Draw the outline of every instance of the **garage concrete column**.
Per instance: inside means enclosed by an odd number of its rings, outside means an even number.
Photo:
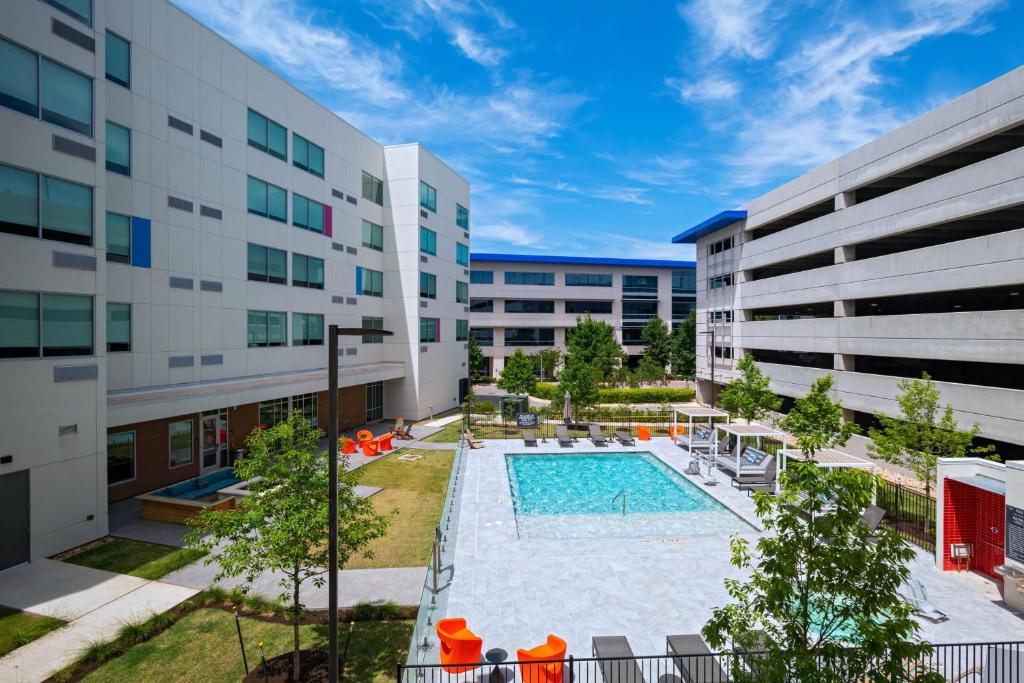
[[[856,248],[853,244],[848,246],[844,246],[836,247],[834,251],[834,262],[837,264],[841,264],[856,261]]]
[[[842,192],[835,195],[835,209],[838,211],[853,206],[856,202],[856,198],[855,191],[845,191],[847,192]]]
[[[852,372],[855,371],[855,356],[848,354],[833,354],[834,358],[834,369],[838,371]]]

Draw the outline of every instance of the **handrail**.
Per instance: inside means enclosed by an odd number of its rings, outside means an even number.
[[[628,493],[626,489],[622,489],[621,491],[614,496],[611,502],[614,504],[617,499],[621,496],[622,498],[622,513],[624,517],[626,515],[627,499]]]

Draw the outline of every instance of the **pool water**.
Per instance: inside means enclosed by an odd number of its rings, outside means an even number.
[[[519,536],[523,538],[609,537],[658,538],[704,534],[724,534],[753,531],[749,525],[714,498],[686,479],[650,453],[623,453],[549,454],[518,453],[505,455]],[[623,511],[621,491],[625,491],[625,515]]]

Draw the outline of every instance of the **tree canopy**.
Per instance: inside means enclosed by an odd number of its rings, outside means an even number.
[[[574,355],[570,354],[566,359],[564,367],[559,376],[559,381],[553,396],[552,407],[556,408],[561,406],[566,392],[568,392],[574,405],[578,407],[588,407],[597,403],[599,392],[593,369],[590,365]]]
[[[793,407],[781,422],[782,429],[794,436],[798,446],[801,451],[812,456],[822,450],[845,445],[851,436],[858,431],[857,425],[842,420],[842,406],[828,397],[833,385],[832,375],[828,374],[818,378],[813,382],[807,395],[796,400]]]
[[[614,328],[607,323],[593,319],[588,314],[577,319],[576,327],[567,330],[567,356],[566,365],[568,365],[568,357],[572,356],[591,367],[596,381],[601,382],[613,381],[617,370],[623,363],[625,353],[615,337]]]
[[[696,308],[691,308],[687,318],[673,331],[671,341],[671,368],[673,376],[678,378],[693,379],[696,373]]]
[[[664,320],[659,316],[654,316],[647,323],[640,334],[645,347],[643,358],[648,359],[651,366],[660,368],[663,374],[671,359],[672,346],[670,332]]]
[[[529,395],[535,391],[536,386],[535,363],[533,358],[524,354],[521,349],[517,349],[514,354],[506,358],[504,366],[501,371],[497,384],[499,388],[511,394]]]
[[[486,364],[486,359],[480,346],[473,335],[471,334],[469,338],[469,365],[471,378],[475,381],[481,381],[487,377]]]
[[[781,400],[770,388],[770,378],[764,375],[750,355],[743,355],[738,364],[741,375],[727,384],[720,393],[719,403],[723,409],[750,422],[761,420],[780,408]]]

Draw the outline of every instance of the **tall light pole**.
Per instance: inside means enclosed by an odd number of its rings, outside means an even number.
[[[710,348],[708,355],[710,367],[711,394],[710,407],[715,409],[715,396],[716,392],[715,387],[715,347],[716,331],[713,323],[706,323],[709,329],[698,333],[701,335],[709,335]]]
[[[339,372],[338,355],[338,336],[392,336],[393,332],[380,329],[366,328],[340,328],[336,325],[330,325],[328,329],[329,412],[328,429],[329,509],[329,575],[328,579],[329,603],[329,683],[338,683],[338,549],[337,545],[338,529],[338,445],[339,431],[338,408]]]

